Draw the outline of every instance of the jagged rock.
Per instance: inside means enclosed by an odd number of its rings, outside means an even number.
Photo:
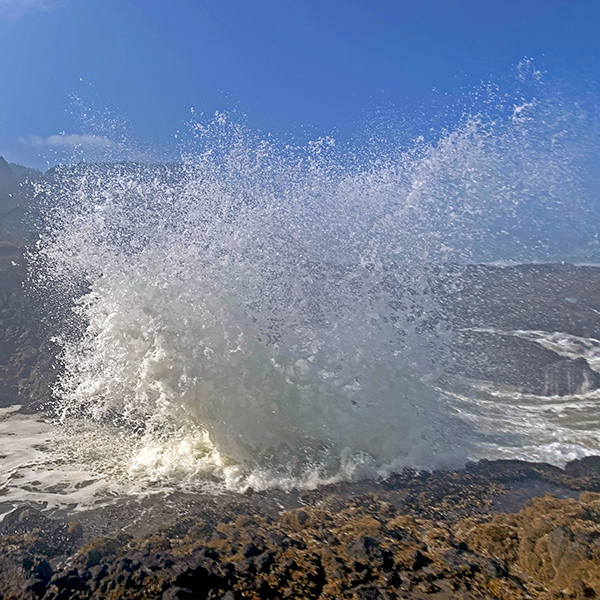
[[[189,598],[269,598],[376,599],[408,598],[525,600],[533,597],[541,600],[597,597],[600,584],[600,493],[582,492],[579,499],[535,498],[517,513],[476,512],[467,500],[465,513],[453,519],[436,520],[422,515],[436,514],[435,507],[422,506],[412,515],[410,495],[404,505],[397,500],[398,485],[341,501],[341,509],[331,512],[315,505],[289,511],[267,518],[259,513],[242,516],[234,514],[212,527],[204,518],[172,524],[138,539],[122,534],[96,539],[73,554],[68,567],[52,558],[57,553],[46,550],[49,558],[43,558],[32,536],[43,529],[48,531],[75,527],[55,521],[28,507],[12,512],[2,525],[4,548],[12,547],[13,565],[0,576],[0,595],[16,598],[42,597],[46,600],[85,598],[162,599]],[[556,469],[542,466],[504,462],[482,464],[457,474],[434,474],[428,478],[404,477],[403,487],[421,491],[420,497],[448,506],[448,498],[460,503],[446,483],[449,479],[468,487],[476,476],[500,479],[517,475],[535,477],[556,476]],[[566,481],[579,486],[582,477],[569,479],[567,473],[559,471]],[[578,464],[576,474],[586,475],[585,465]],[[487,496],[485,489],[474,487],[482,500]],[[328,544],[329,537],[340,541],[336,544]],[[586,461],[592,471],[596,462]],[[442,487],[449,495],[441,499]],[[4,573],[10,573],[10,586]]]
[[[569,462],[565,467],[565,472],[574,477],[586,477],[595,476],[600,477],[600,456],[591,456]]]

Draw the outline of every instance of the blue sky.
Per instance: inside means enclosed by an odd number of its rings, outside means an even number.
[[[89,152],[108,150],[122,132],[121,126],[111,129],[113,121],[125,123],[125,129],[145,147],[173,148],[175,135],[190,118],[190,109],[209,115],[216,110],[238,109],[250,125],[281,138],[312,138],[322,135],[351,136],[380,108],[404,115],[441,105],[440,97],[456,97],[479,82],[505,78],[522,58],[530,57],[552,77],[581,90],[596,91],[600,65],[600,2],[596,0],[307,0],[0,0],[0,152],[9,160],[40,166],[69,154],[74,146]]]

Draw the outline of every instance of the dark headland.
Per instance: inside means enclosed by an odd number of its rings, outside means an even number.
[[[49,513],[31,505],[3,506],[0,528],[0,599],[230,599],[397,599],[578,599],[600,597],[600,458],[592,457],[567,464],[565,468],[517,461],[480,461],[462,470],[430,473],[402,472],[384,480],[330,485],[311,491],[207,495],[175,493],[159,500],[125,500],[112,506],[76,513]],[[473,267],[459,298],[448,295],[447,308],[459,329],[476,328],[482,324],[506,329],[535,328],[593,337],[599,326],[596,310],[600,308],[600,268],[563,265],[496,268]],[[19,247],[5,242],[0,247],[0,406],[22,405],[21,411],[36,412],[48,400],[54,375],[54,355],[45,330],[30,317],[30,299],[23,292],[24,263]],[[499,380],[527,391],[570,393],[569,387],[596,377],[584,361],[571,361],[523,340],[508,338],[509,352],[487,343],[485,332],[469,332],[457,341],[457,374]],[[486,300],[474,307],[463,299],[485,291]],[[479,360],[468,361],[469,352]]]

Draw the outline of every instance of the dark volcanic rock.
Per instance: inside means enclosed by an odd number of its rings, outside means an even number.
[[[23,283],[26,277],[25,261],[22,249],[10,245],[11,252],[0,256],[0,408],[20,403],[23,411],[34,412],[49,401],[51,394],[51,389],[56,377],[55,357],[56,349],[49,339],[51,332],[41,324],[37,305],[32,296],[26,293]],[[8,245],[0,246],[6,249]]]
[[[600,457],[596,456],[589,456],[581,459],[572,461],[565,466],[565,473],[574,477],[596,477],[600,478]]]
[[[83,539],[83,529],[81,524],[62,521],[44,516],[39,510],[28,506],[22,506],[6,515],[0,525],[0,536],[23,536],[27,537],[30,547],[35,553],[45,557],[52,557],[66,555],[81,547]]]
[[[461,471],[424,474],[404,472],[385,481],[328,486],[302,495],[303,507],[279,512],[264,502],[268,494],[248,494],[221,506],[220,512],[191,515],[138,538],[116,531],[110,536],[102,536],[81,547],[81,526],[60,522],[26,506],[6,516],[0,535],[0,598],[89,599],[152,599],[199,598],[218,599],[267,598],[322,599],[404,598],[538,600],[596,598],[600,592],[600,494],[585,490],[598,487],[600,457],[571,462],[567,469],[516,461],[481,461]],[[579,498],[534,497],[526,502],[520,494],[512,503],[513,512],[495,512],[496,499],[513,494],[510,485],[537,490],[542,483],[561,493],[579,494]]]

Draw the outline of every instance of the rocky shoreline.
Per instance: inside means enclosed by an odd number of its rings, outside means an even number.
[[[255,492],[196,505],[194,509],[135,538],[122,528],[91,538],[85,530],[94,523],[84,514],[69,519],[51,518],[26,505],[8,514],[0,524],[0,597],[4,599],[158,599],[191,598],[396,599],[565,599],[596,598],[600,592],[600,458],[593,457],[569,463],[564,470],[548,465],[509,461],[479,462],[459,471],[426,473],[404,472],[379,482],[339,484],[291,496]]]

